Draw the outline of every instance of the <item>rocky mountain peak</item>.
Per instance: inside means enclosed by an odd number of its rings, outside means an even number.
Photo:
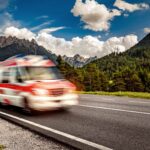
[[[40,55],[44,55],[46,56],[55,62],[56,62],[57,56],[50,51],[49,51],[43,47],[38,45],[35,40],[31,40],[31,41],[23,39],[17,39],[19,38],[8,36],[10,37],[0,36],[0,61],[2,61],[8,58],[18,54],[30,55],[30,54],[34,55],[32,54]]]
[[[26,45],[30,46],[34,44],[35,45],[37,46],[37,44],[35,40],[30,41],[28,40],[23,39],[19,39],[15,37],[9,36],[10,37],[1,36],[0,39],[0,45],[1,49],[3,47],[5,47],[12,44],[16,43],[23,46]]]
[[[0,61],[2,61],[8,58],[18,54],[23,54],[27,55],[31,54],[38,55],[45,55],[49,58],[51,59],[56,63],[57,56],[50,51],[49,51],[43,47],[37,44],[37,43],[34,39],[30,41],[28,40],[23,39],[19,39],[15,37],[9,36],[10,37],[0,36]],[[72,66],[77,68],[82,67],[88,63],[89,63],[97,58],[96,57],[84,58],[85,57],[78,55],[80,54],[77,54],[73,57],[67,57],[66,55],[62,56],[63,60],[65,61]]]
[[[86,59],[78,54],[76,54],[73,58],[75,61],[84,62],[86,61]]]
[[[80,54],[77,54],[73,57],[67,57],[66,55],[62,56],[62,59],[69,64],[70,64],[70,66],[77,68],[81,68],[82,67],[88,63],[90,63],[90,62],[95,60],[96,58],[97,60],[97,57],[83,58],[85,57],[78,55]]]

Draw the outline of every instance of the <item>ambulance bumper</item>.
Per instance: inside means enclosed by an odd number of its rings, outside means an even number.
[[[64,95],[55,97],[45,96],[47,97],[33,96],[30,98],[30,108],[34,109],[32,110],[43,111],[58,109],[63,108],[68,108],[78,104],[78,95],[76,94],[66,94]]]

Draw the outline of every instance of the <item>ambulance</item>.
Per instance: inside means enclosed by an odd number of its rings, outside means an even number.
[[[2,62],[0,62],[0,104],[3,105],[9,105],[16,106],[21,108],[25,111],[23,112],[32,113],[36,111],[44,111],[56,109],[62,109],[64,110],[70,108],[70,107],[78,104],[78,96],[76,93],[76,86],[70,82],[65,79],[64,78],[57,68],[55,64],[50,60],[43,56],[32,55],[29,55],[25,56],[15,56],[8,59]]]

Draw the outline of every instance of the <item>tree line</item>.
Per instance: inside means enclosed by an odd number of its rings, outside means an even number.
[[[144,48],[142,49],[132,49],[132,51],[128,51],[124,53],[120,54],[113,53],[108,56],[98,59],[82,68],[74,68],[69,65],[61,59],[61,55],[57,59],[58,63],[58,67],[66,78],[77,85],[78,90],[87,91],[112,91],[110,92],[119,91],[123,91],[144,92],[150,92],[150,49],[148,48]]]

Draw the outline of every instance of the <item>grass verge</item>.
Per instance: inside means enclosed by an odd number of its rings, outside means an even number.
[[[0,150],[4,150],[6,147],[5,146],[0,144]]]
[[[97,92],[88,92],[80,91],[77,93],[82,94],[87,94],[102,95],[106,95],[110,96],[108,95],[113,96],[126,96],[135,98],[139,98],[150,99],[150,93],[138,92],[101,92],[103,91]]]

